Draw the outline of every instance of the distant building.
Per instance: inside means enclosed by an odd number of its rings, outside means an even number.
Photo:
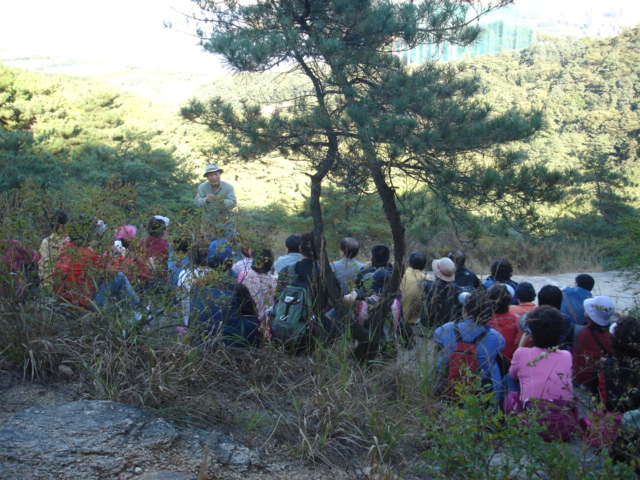
[[[587,2],[579,8],[572,4],[564,4],[555,0],[536,0],[496,10],[484,16],[477,22],[484,30],[477,41],[466,47],[444,43],[439,45],[433,44],[420,45],[412,49],[403,51],[402,40],[397,40],[395,47],[405,64],[418,64],[430,61],[442,61],[459,60],[465,57],[488,54],[495,55],[503,51],[523,49],[535,43],[537,33],[574,37],[609,37],[621,33],[622,29],[633,25],[640,17],[640,7],[623,5],[620,0],[610,0],[610,4]]]

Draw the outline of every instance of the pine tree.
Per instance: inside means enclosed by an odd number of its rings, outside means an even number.
[[[358,0],[261,0],[250,2],[197,0],[203,19],[199,32],[205,49],[221,56],[235,72],[264,72],[277,68],[306,78],[306,82],[268,113],[260,105],[246,103],[239,112],[219,97],[206,102],[192,101],[182,112],[184,116],[225,134],[235,148],[234,154],[249,158],[275,151],[292,160],[306,159],[311,167],[311,209],[318,246],[322,244],[323,227],[320,200],[324,178],[351,179],[355,188],[372,182],[380,196],[393,237],[397,269],[387,290],[396,291],[405,255],[404,228],[392,180],[399,171],[425,184],[444,205],[453,221],[463,221],[468,210],[488,204],[511,223],[527,218],[535,226],[535,202],[556,195],[561,177],[536,166],[534,175],[513,155],[502,155],[497,158],[486,155],[500,145],[529,137],[542,125],[540,112],[494,112],[490,105],[472,100],[479,83],[456,66],[431,62],[414,69],[403,65],[397,52],[423,44],[471,44],[481,31],[475,22],[483,14],[511,2],[502,1],[486,6],[482,2]]]

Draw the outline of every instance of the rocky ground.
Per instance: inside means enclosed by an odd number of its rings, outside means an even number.
[[[225,426],[209,431],[181,429],[162,419],[134,407],[114,402],[83,399],[82,385],[67,383],[41,385],[23,381],[15,373],[1,372],[0,377],[0,478],[16,480],[127,479],[153,480],[238,479],[298,479],[305,480],[329,478],[336,480],[370,478],[365,470],[349,469],[324,465],[304,465],[287,454],[286,448],[267,445],[259,449],[247,447],[230,435],[221,432]]]

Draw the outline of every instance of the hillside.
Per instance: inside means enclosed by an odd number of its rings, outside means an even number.
[[[279,74],[223,76],[212,81],[199,76],[142,70],[102,71],[99,78],[42,73],[0,66],[2,105],[2,144],[0,149],[1,191],[33,184],[48,191],[51,204],[60,205],[85,197],[100,197],[83,189],[107,187],[136,201],[93,204],[103,216],[125,217],[142,224],[150,209],[181,216],[194,213],[192,200],[205,163],[213,158],[225,166],[225,179],[235,184],[245,227],[269,232],[276,238],[311,226],[305,207],[309,178],[304,174],[305,164],[290,162],[276,155],[252,161],[222,155],[226,140],[202,126],[189,123],[178,116],[178,105],[192,96],[205,100],[219,95],[237,105],[244,100],[262,103],[271,108],[287,100],[290,91],[306,87],[300,78]],[[510,108],[542,110],[544,117],[544,129],[509,152],[524,163],[549,165],[567,175],[561,187],[565,200],[545,210],[545,235],[609,238],[619,218],[632,214],[638,203],[634,187],[638,180],[638,132],[640,128],[637,101],[640,40],[638,30],[631,30],[606,40],[564,40],[545,36],[533,47],[496,56],[480,56],[457,63],[457,68],[479,78],[481,86],[475,97],[497,112]],[[350,234],[382,240],[389,238],[385,222],[371,222],[371,218],[384,218],[379,202],[368,187],[358,192],[348,191],[339,177],[325,187],[323,202],[330,239]],[[452,229],[445,207],[434,201],[430,191],[398,174],[394,179],[410,239],[438,251],[440,234]],[[24,62],[40,62],[44,72],[83,66],[33,58]],[[503,228],[500,224],[491,232],[487,223],[479,235],[494,234]],[[169,104],[159,102],[169,91],[174,98]],[[143,96],[131,94],[122,88],[145,92]],[[478,246],[478,236],[466,240]],[[83,190],[73,182],[82,179]],[[511,241],[522,242],[517,235]],[[524,262],[532,255],[522,255]]]

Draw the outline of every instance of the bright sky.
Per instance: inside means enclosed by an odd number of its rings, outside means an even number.
[[[150,67],[163,66],[171,69],[209,72],[218,65],[213,55],[204,53],[198,45],[191,26],[185,26],[184,14],[193,11],[191,2],[187,0],[111,0],[107,1],[85,0],[0,0],[0,49],[7,49],[11,54],[60,56],[88,61]],[[165,20],[181,26],[181,32],[163,27]]]
[[[162,67],[172,70],[184,70],[211,73],[220,69],[214,56],[202,52],[195,37],[190,36],[185,32],[193,32],[193,26],[186,26],[181,12],[191,12],[193,8],[190,0],[0,0],[0,58],[3,49],[9,51],[11,55],[42,55],[59,56],[102,63],[150,67]],[[633,26],[640,23],[640,1],[630,0],[516,0],[516,4],[527,10],[531,9],[550,17],[565,18],[574,15],[599,15],[613,9],[624,9],[624,18],[628,19],[627,26]],[[162,23],[167,20],[181,26],[183,33],[165,28]]]

